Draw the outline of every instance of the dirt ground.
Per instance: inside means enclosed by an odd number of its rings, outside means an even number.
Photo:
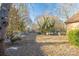
[[[79,56],[79,48],[74,46],[70,45],[66,36],[56,36],[50,35],[52,36],[48,35],[47,36],[45,35],[39,35],[32,33],[30,34],[29,34],[22,38],[22,40],[7,48],[6,49],[5,51],[6,55],[11,56]]]

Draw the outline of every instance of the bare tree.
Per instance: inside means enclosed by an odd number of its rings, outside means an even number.
[[[29,11],[27,5],[28,4],[22,3],[20,4],[19,5],[19,14],[21,18],[20,20],[24,20],[23,21],[25,25],[26,31],[28,31],[31,26],[32,21],[29,16]]]
[[[51,31],[54,26],[55,22],[54,18],[52,18],[49,16],[41,16],[37,18],[37,24],[39,28],[39,30],[41,33],[45,33],[46,35],[46,33]]]
[[[68,19],[69,19],[69,18],[72,14],[72,13],[75,9],[75,5],[77,4],[67,3],[61,3],[63,4],[59,4],[59,6],[57,10],[57,15],[63,18]]]

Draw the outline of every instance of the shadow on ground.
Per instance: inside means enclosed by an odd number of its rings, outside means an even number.
[[[46,54],[43,54],[43,53],[40,47],[41,47],[41,44],[36,42],[35,40],[37,35],[36,33],[30,33],[21,39],[23,40],[17,43],[19,44],[15,44],[6,49],[5,53],[7,54],[5,55],[12,56],[44,56]],[[30,38],[31,38],[31,39],[30,40]]]

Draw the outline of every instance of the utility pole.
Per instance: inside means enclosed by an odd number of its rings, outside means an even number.
[[[4,48],[5,50],[4,43],[4,38],[5,40],[4,36],[5,38],[6,29],[8,25],[8,15],[10,8],[12,4],[8,3],[2,3],[0,9],[0,56],[4,56],[5,55]]]

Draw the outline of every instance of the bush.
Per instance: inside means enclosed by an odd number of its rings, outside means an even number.
[[[12,44],[13,43],[19,40],[21,40],[21,38],[19,37],[15,37],[11,38],[11,40]]]
[[[10,38],[11,42],[11,43],[15,43],[17,41],[22,39],[17,35],[12,33],[13,34],[6,35],[9,40]]]
[[[77,29],[75,29],[68,32],[68,34],[69,42],[74,45],[79,47],[79,30]]]

